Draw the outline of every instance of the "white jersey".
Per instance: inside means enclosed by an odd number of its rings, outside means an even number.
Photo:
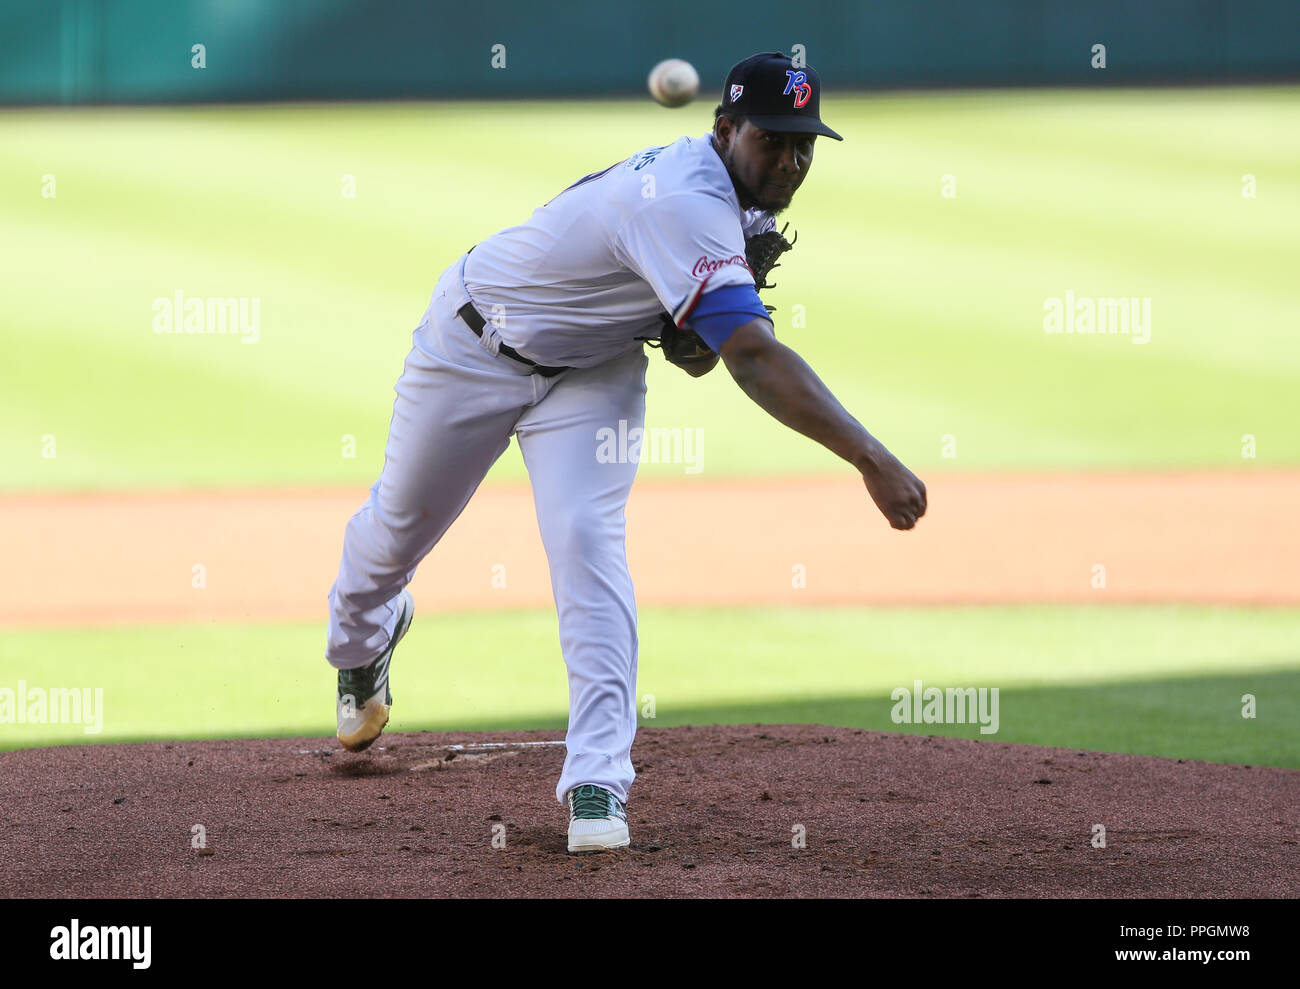
[[[482,331],[491,350],[503,342],[539,364],[578,367],[595,366],[643,346],[637,338],[658,338],[663,312],[673,313],[693,293],[755,282],[745,260],[744,238],[774,228],[775,220],[768,211],[742,210],[727,170],[707,134],[699,138],[684,137],[667,146],[648,148],[598,173],[585,177],[536,210],[525,223],[500,231],[476,245],[464,262],[464,285],[487,324]]]

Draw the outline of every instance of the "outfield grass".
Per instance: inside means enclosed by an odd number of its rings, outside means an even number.
[[[1300,286],[1300,88],[921,95],[834,98],[823,111],[847,141],[819,143],[815,168],[788,215],[801,236],[776,277],[777,333],[807,356],[849,408],[917,470],[1246,467],[1300,463]],[[645,146],[708,130],[711,106],[672,112],[637,102],[483,103],[0,111],[1,330],[6,344],[0,391],[0,491],[321,484],[368,485],[379,469],[397,374],[438,272],[469,245],[519,220],[575,178]],[[1300,767],[1300,611],[1111,607],[742,611],[644,609],[640,694],[654,696],[655,724],[806,721],[979,737],[972,726],[894,725],[888,693],[897,686],[998,686],[1002,697],[998,740]],[[21,630],[0,635],[0,685],[104,687],[105,731],[90,737],[72,726],[0,725],[0,747],[156,738],[331,734],[332,677],[323,660],[323,625]],[[398,658],[395,730],[562,727],[567,691],[551,612],[422,617]],[[648,425],[704,427],[710,476],[808,473],[838,467],[830,454],[772,422],[719,372],[695,382],[652,357]],[[258,341],[153,333],[153,301],[181,290],[188,297],[257,297],[262,307]],[[1043,303],[1066,294],[1151,298],[1151,339],[1044,334]],[[513,448],[492,478],[523,477]],[[681,465],[644,464],[641,473],[681,476]],[[1244,693],[1257,695],[1258,718],[1240,718]],[[1242,461],[1242,435],[1255,436],[1257,460]],[[1241,197],[1243,175],[1255,176],[1258,198]],[[344,174],[355,177],[356,199],[341,195]],[[940,456],[945,436],[955,439],[956,459]]]
[[[922,609],[642,609],[639,695],[646,725],[804,722],[1300,768],[1300,614],[1298,610],[1114,606]],[[0,686],[103,687],[104,730],[94,736],[68,725],[0,725],[0,748],[153,739],[333,734],[333,677],[323,658],[323,625],[189,625],[172,627],[9,631],[0,641]],[[567,712],[566,684],[553,613],[528,611],[479,615],[427,615],[417,620],[399,652],[394,671],[394,731],[563,728]],[[981,735],[975,725],[906,725],[892,722],[890,692],[920,679],[925,686],[999,688],[999,731]],[[1256,696],[1257,717],[1242,718],[1244,694]]]
[[[394,382],[438,272],[469,245],[519,220],[575,178],[645,146],[708,130],[710,105],[672,112],[638,102],[0,110],[1,323],[6,353],[0,400],[0,489],[23,490],[334,483],[368,485],[380,466]],[[918,469],[1241,466],[1241,436],[1255,435],[1259,464],[1299,463],[1300,288],[1293,269],[1300,250],[1300,89],[1237,88],[1217,91],[1052,92],[835,97],[823,109],[847,141],[819,143],[814,169],[788,216],[801,233],[797,250],[776,274],[777,332],[802,350],[852,410]],[[806,472],[833,467],[831,455],[770,421],[719,373],[695,382],[654,359],[649,425],[705,427],[713,475]],[[1042,331],[1043,301],[1065,294],[1151,298],[1151,338],[1054,336]],[[181,289],[188,297],[258,297],[261,307],[260,340],[154,334],[152,302]],[[493,477],[520,477],[523,467],[513,449]],[[1242,175],[1255,175],[1259,198],[1242,198]],[[941,458],[943,436],[955,436],[957,459]],[[342,456],[344,434],[357,437],[356,458]],[[645,465],[644,473],[680,473],[680,465]],[[356,199],[342,196],[344,174],[355,176]],[[956,198],[940,196],[942,176],[954,178]],[[56,457],[42,457],[43,437],[54,436]],[[53,176],[55,198],[41,198],[44,176]],[[790,325],[795,305],[804,307],[806,326]]]

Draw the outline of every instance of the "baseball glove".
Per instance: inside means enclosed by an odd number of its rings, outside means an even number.
[[[794,240],[787,240],[783,234],[790,224],[786,223],[780,232],[773,230],[746,239],[746,257],[747,263],[754,277],[756,290],[761,290],[775,287],[775,283],[768,283],[767,278],[771,271],[780,266],[778,262],[782,254],[792,249],[797,238],[797,231]],[[765,308],[770,314],[776,308],[765,304]]]
[[[715,360],[717,356],[704,340],[691,330],[677,327],[667,313],[661,314],[662,327],[658,341],[650,341],[651,346],[658,344],[665,358],[670,362],[689,371]]]

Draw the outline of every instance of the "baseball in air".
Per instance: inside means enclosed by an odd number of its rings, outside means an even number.
[[[681,59],[667,59],[655,65],[648,76],[648,88],[651,95],[657,102],[666,107],[680,107],[694,99],[699,90],[699,76],[695,68],[688,62]]]

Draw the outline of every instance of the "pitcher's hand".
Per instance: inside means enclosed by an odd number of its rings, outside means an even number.
[[[867,490],[878,508],[894,529],[909,530],[915,526],[917,520],[925,514],[927,503],[926,489],[923,483],[894,456],[884,450],[876,463],[863,469],[862,474]]]

